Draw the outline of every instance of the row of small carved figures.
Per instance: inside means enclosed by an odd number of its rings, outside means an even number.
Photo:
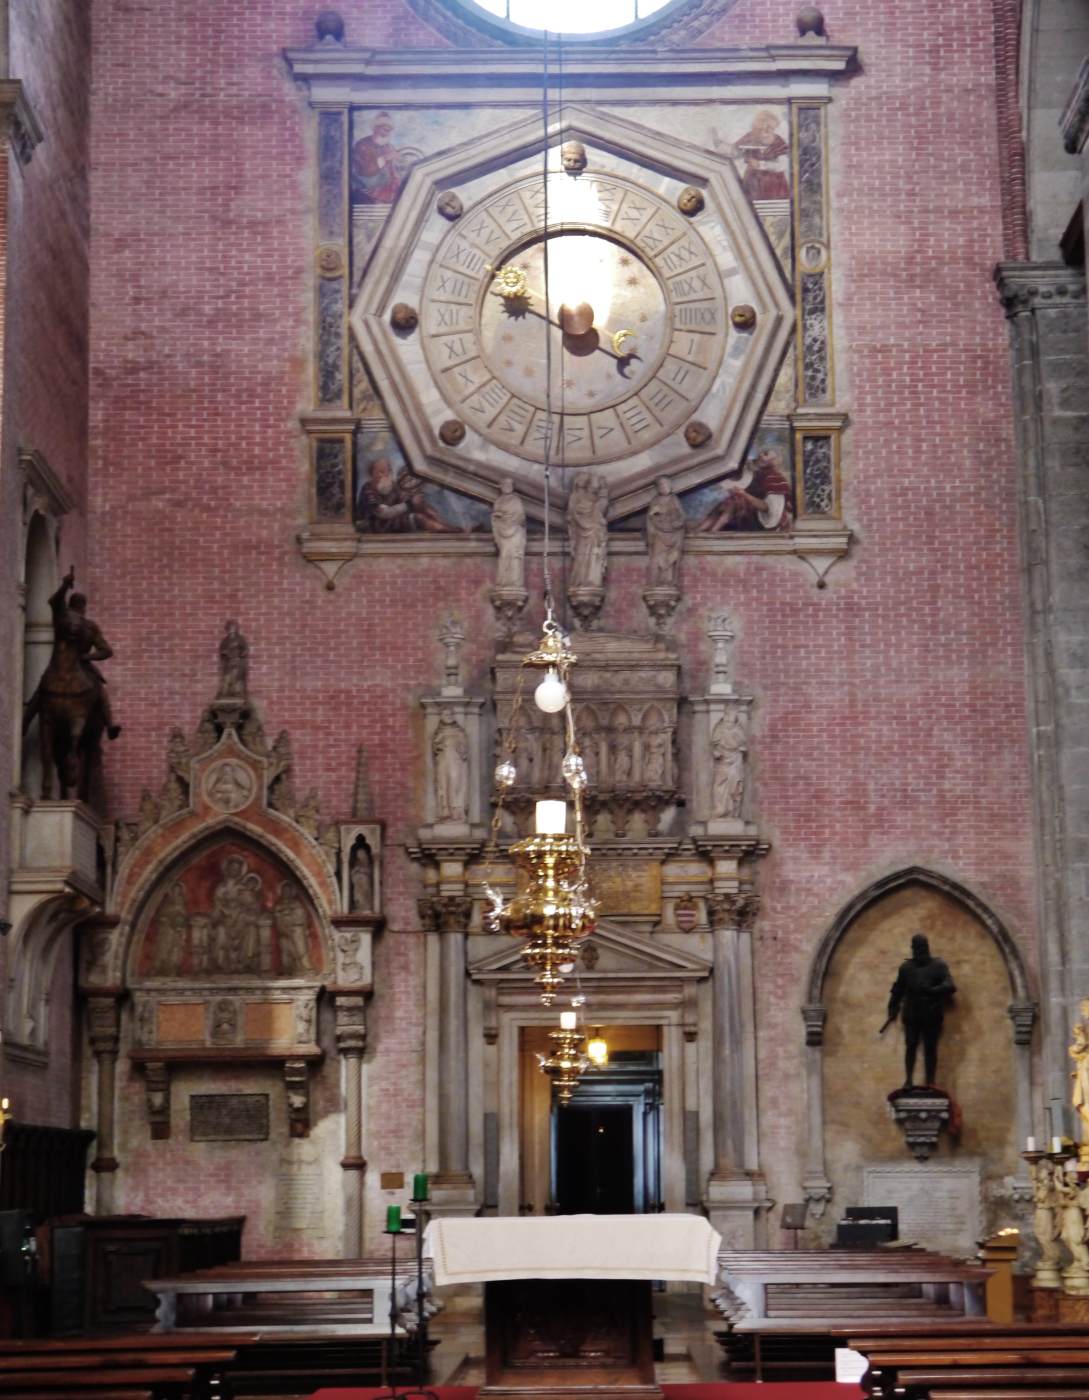
[[[590,783],[604,789],[635,788],[642,790],[665,788],[672,783],[675,734],[672,728],[663,724],[642,731],[626,728],[608,732],[597,730],[579,734],[579,746]],[[559,774],[565,746],[564,734],[557,729],[526,728],[519,732],[513,757],[516,771],[515,786],[525,788],[538,784],[537,774],[548,775]],[[506,736],[501,731],[497,744],[497,762],[505,757]]]
[[[601,817],[608,816],[614,835],[624,836],[632,815],[640,814],[644,817],[647,836],[656,836],[662,813],[669,807],[683,802],[683,798],[675,789],[634,788],[602,794],[591,789],[583,792],[582,803],[589,836],[605,834],[599,829]],[[527,791],[515,791],[504,797],[503,806],[510,814],[519,837],[528,836],[532,830],[536,801],[541,798],[558,798],[567,796],[566,790],[560,783]]]

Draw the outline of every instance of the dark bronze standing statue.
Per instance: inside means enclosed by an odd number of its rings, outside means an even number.
[[[911,957],[902,963],[890,992],[887,1018],[882,1033],[900,1014],[905,1032],[905,1089],[913,1087],[914,1070],[920,1038],[923,1045],[925,1081],[929,1087],[935,1084],[938,1040],[941,1034],[946,1006],[956,990],[946,963],[930,954],[928,939],[921,933],[916,933],[911,940]]]
[[[55,772],[62,800],[73,795],[84,801],[92,800],[101,765],[101,738],[104,731],[112,741],[122,730],[112,717],[105,679],[94,663],[110,658],[113,653],[97,625],[86,614],[86,597],[73,591],[74,568],[70,569],[50,600],[54,638],[52,656],[35,692],[25,707],[23,728],[24,734],[36,715],[39,720],[43,799],[52,798]]]

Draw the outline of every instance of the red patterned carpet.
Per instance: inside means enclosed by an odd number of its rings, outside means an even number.
[[[742,1383],[662,1385],[667,1400],[855,1400],[864,1394],[857,1384],[785,1382],[763,1383]],[[389,1396],[389,1390],[353,1388],[324,1388],[313,1393],[311,1400],[374,1400],[380,1396]],[[475,1400],[477,1387],[435,1387],[438,1400]]]

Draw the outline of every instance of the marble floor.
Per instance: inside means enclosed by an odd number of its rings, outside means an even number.
[[[682,1291],[663,1291],[654,1294],[654,1336],[664,1342],[664,1358],[654,1366],[658,1383],[684,1384],[714,1382],[722,1379],[721,1353],[712,1333],[723,1326],[721,1316],[704,1303],[703,1290],[693,1288]],[[431,1337],[440,1343],[433,1351],[433,1383],[440,1385],[480,1385],[484,1379],[484,1337],[481,1295],[476,1289],[452,1290],[444,1300],[444,1309],[431,1322]]]

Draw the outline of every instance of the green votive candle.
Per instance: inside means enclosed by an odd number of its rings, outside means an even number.
[[[413,1179],[413,1201],[426,1201],[428,1198],[428,1178],[425,1173],[419,1172],[414,1174]]]
[[[396,1233],[401,1231],[401,1207],[398,1205],[389,1205],[387,1208],[386,1219],[386,1231]]]

